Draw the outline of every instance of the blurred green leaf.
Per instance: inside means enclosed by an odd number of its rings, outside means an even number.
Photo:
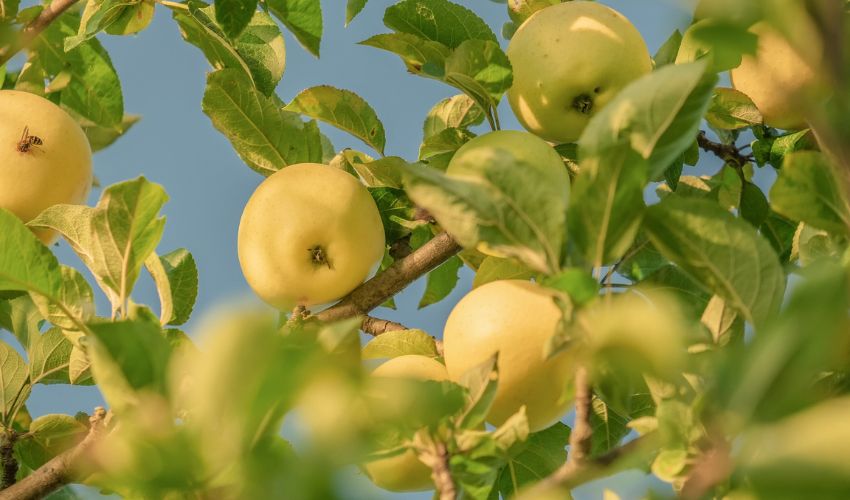
[[[474,278],[472,286],[476,288],[490,282],[499,280],[516,279],[527,280],[532,278],[536,273],[531,269],[514,259],[508,258],[502,258],[491,256],[486,256],[480,265]]]
[[[28,467],[35,470],[57,455],[71,448],[83,439],[88,430],[83,424],[70,415],[56,414],[47,414],[33,420],[25,437],[16,443],[16,451],[22,462]]]
[[[677,28],[660,47],[653,57],[656,69],[675,62],[682,40],[682,34]]]
[[[281,110],[277,98],[267,98],[254,88],[248,78],[242,73],[233,69],[222,69],[209,74],[202,107],[216,128],[228,138],[239,156],[252,168],[263,175],[267,176],[288,165],[300,163],[321,161],[321,146],[318,128],[308,126],[301,122],[297,114]]]
[[[267,4],[269,9],[292,33],[303,47],[315,56],[319,58],[323,26],[321,3],[314,0],[268,0]]]
[[[779,175],[770,192],[771,206],[776,212],[793,220],[802,221],[814,227],[838,234],[847,234],[850,227],[850,212],[839,188],[839,183],[830,164],[822,153],[814,152],[795,152],[786,157]]]
[[[508,465],[501,470],[497,483],[499,491],[505,498],[512,497],[516,492],[516,488],[520,488],[540,480],[557,470],[566,460],[567,456],[566,449],[570,434],[570,428],[563,423],[559,422],[546,429],[529,435],[524,447],[520,453],[512,457]]]
[[[469,396],[463,412],[458,421],[459,426],[466,429],[473,429],[483,424],[495,397],[498,386],[499,371],[498,366],[498,352],[483,361],[463,374],[459,380],[460,384],[468,389]]]
[[[284,109],[320,120],[353,135],[383,155],[386,141],[384,127],[374,110],[366,101],[353,92],[324,85],[306,89],[300,92]]]
[[[774,250],[749,224],[736,218],[716,204],[708,201],[670,196],[660,203],[648,209],[644,227],[653,245],[664,255],[698,280],[706,287],[740,311],[745,319],[759,328],[776,313],[781,303],[785,286],[785,277]]]
[[[438,357],[435,339],[422,330],[411,329],[409,330],[389,331],[374,338],[365,345],[362,352],[363,359],[391,358],[406,355],[421,355],[431,357]]]
[[[743,184],[739,206],[740,216],[758,228],[766,219],[769,214],[770,210],[767,198],[758,186],[751,182],[747,182]]]
[[[762,123],[763,118],[751,99],[741,92],[731,88],[715,88],[706,116],[706,120],[712,127],[725,130],[735,130]]]

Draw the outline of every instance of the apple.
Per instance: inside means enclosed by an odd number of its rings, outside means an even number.
[[[450,379],[459,382],[464,374],[497,352],[499,373],[498,388],[487,418],[488,422],[498,427],[525,405],[531,433],[539,431],[555,423],[565,414],[572,401],[564,397],[575,373],[575,361],[571,352],[564,351],[548,360],[544,358],[544,347],[555,333],[563,314],[554,301],[554,292],[534,283],[520,280],[502,280],[488,283],[473,290],[459,301],[450,314],[444,329],[444,357]]]
[[[805,116],[803,111],[807,108],[807,95],[816,83],[816,72],[812,64],[801,56],[788,42],[784,37],[764,23],[758,23],[749,30],[759,36],[758,48],[755,56],[745,55],[740,66],[732,70],[730,74],[733,87],[747,95],[761,112],[766,125],[782,129],[797,129],[805,127]]]
[[[92,154],[88,139],[79,125],[69,114],[47,99],[34,94],[12,90],[0,90],[0,197],[0,207],[7,209],[27,223],[48,207],[58,204],[80,204],[85,203],[93,181]],[[36,229],[35,233],[44,244],[49,244],[55,240],[57,233],[50,229]]]
[[[623,87],[652,70],[651,59],[643,38],[629,20],[615,10],[595,2],[577,0],[551,6],[536,12],[523,23],[511,39],[507,52],[513,68],[513,84],[507,93],[511,108],[523,126],[531,132],[548,141],[559,143],[571,143],[577,140],[591,118],[617,95]]]
[[[249,199],[242,215],[238,232],[238,255],[243,273],[249,285],[262,300],[280,309],[290,309],[296,305],[310,306],[334,301],[349,293],[367,278],[384,254],[385,238],[379,211],[369,192],[356,178],[342,170],[319,164],[305,163],[287,166],[264,180]]]
[[[450,161],[445,173],[452,177],[484,177],[489,165],[498,154],[507,154],[518,167],[536,169],[545,181],[536,186],[537,191],[550,190],[562,198],[563,206],[567,207],[570,190],[570,181],[568,172],[559,154],[547,143],[535,135],[522,131],[505,130],[490,132],[474,138],[459,148]],[[500,257],[506,256],[482,242],[475,248],[484,254]]]
[[[367,474],[376,485],[386,490],[399,492],[408,491],[421,491],[433,489],[433,483],[431,477],[431,469],[419,460],[414,450],[409,449],[402,453],[391,457],[368,462],[363,466]],[[376,377],[409,378],[419,380],[428,380],[443,381],[449,378],[446,367],[435,359],[419,355],[404,355],[388,360],[373,371],[371,375]]]

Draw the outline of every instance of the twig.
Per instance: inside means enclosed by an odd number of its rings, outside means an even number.
[[[385,270],[364,283],[357,288],[337,304],[315,315],[320,321],[333,321],[365,315],[402,290],[415,280],[435,268],[460,251],[461,247],[446,233],[441,233],[403,259],[397,261]]]
[[[6,51],[0,53],[0,66],[2,66],[23,49],[27,48],[31,42],[53,22],[58,17],[76,3],[79,0],[53,0],[50,4],[45,7],[38,16],[25,27],[21,32],[16,42],[9,46]]]
[[[456,486],[450,470],[450,454],[446,445],[443,441],[433,436],[428,432],[423,430],[416,434],[413,441],[419,460],[432,470],[432,479],[436,488],[437,496],[440,500],[456,500],[458,495]]]
[[[575,380],[575,400],[576,414],[575,423],[571,432],[569,441],[570,447],[570,455],[569,460],[564,467],[568,466],[572,463],[579,464],[587,459],[590,454],[592,442],[592,430],[590,422],[592,395],[587,368],[581,365],[576,371]]]
[[[747,155],[743,154],[739,148],[734,145],[715,142],[709,139],[704,131],[700,131],[697,137],[698,146],[705,151],[712,153],[721,159],[738,169],[755,160],[752,154]]]
[[[19,435],[14,430],[8,429],[3,437],[2,445],[0,445],[0,463],[2,466],[2,484],[0,484],[0,489],[5,489],[16,483],[16,477],[19,467],[18,463],[14,456],[14,447]]]
[[[408,328],[399,323],[370,316],[365,316],[361,325],[361,330],[364,332],[374,336],[377,336],[390,331],[405,330]]]
[[[4,490],[0,491],[0,500],[33,500],[42,498],[51,492],[75,479],[82,466],[81,460],[90,448],[105,431],[109,420],[107,412],[102,408],[98,407],[90,418],[90,428],[88,434],[78,445],[56,456],[41,467],[20,481]]]

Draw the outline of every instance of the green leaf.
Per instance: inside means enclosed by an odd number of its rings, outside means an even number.
[[[46,384],[61,383],[66,384],[70,383],[69,374],[70,357],[73,346],[59,328],[51,328],[44,333],[34,337],[31,342],[28,351],[31,384],[41,383]]]
[[[91,372],[91,364],[85,351],[81,348],[75,345],[72,349],[69,361],[69,379],[71,384],[78,385],[92,385],[94,382]]]
[[[457,85],[463,77],[470,78],[484,90],[494,103],[498,103],[504,92],[510,88],[513,80],[512,67],[506,55],[495,41],[485,40],[465,40],[445,59],[445,81],[465,91],[467,90],[465,84]],[[472,93],[471,97],[475,99],[480,92]]]
[[[406,355],[419,355],[431,357],[438,357],[435,339],[422,330],[412,329],[408,330],[390,331],[377,336],[363,347],[362,355],[363,359],[391,358]]]
[[[548,476],[560,467],[566,460],[567,456],[566,449],[570,434],[570,428],[563,423],[559,422],[548,428],[529,435],[525,445],[521,452],[512,458],[507,466],[501,470],[497,483],[499,490],[505,499],[513,496],[518,488],[532,484]]]
[[[653,57],[656,69],[675,62],[683,38],[681,33],[677,28],[661,46]]]
[[[476,136],[466,129],[448,128],[426,138],[420,146],[419,155],[419,160],[427,160],[430,165],[444,171],[451,158],[458,149]]]
[[[472,287],[476,288],[490,282],[501,280],[510,280],[514,279],[525,280],[529,280],[537,274],[534,271],[515,259],[486,256],[479,266],[473,281]]]
[[[624,88],[613,101],[592,118],[579,140],[579,155],[582,160],[599,155],[615,146],[624,142],[630,145],[640,156],[649,161],[649,179],[657,178],[691,145],[698,132],[700,123],[707,108],[716,77],[705,77],[706,64],[702,62],[697,63],[668,65],[641,78]]]
[[[315,0],[268,0],[267,5],[270,10],[292,33],[303,47],[315,56],[319,57],[323,26],[321,4]]]
[[[81,335],[82,328],[81,323],[87,321],[93,317],[95,312],[94,296],[90,285],[82,274],[69,266],[61,266],[62,285],[58,291],[50,297],[39,295],[33,295],[33,301],[38,307],[45,319],[67,333],[77,332],[71,335]]]
[[[564,268],[556,274],[547,278],[542,282],[545,286],[559,291],[568,295],[572,303],[578,306],[582,306],[591,302],[599,295],[599,284],[588,271],[578,268]]]
[[[377,160],[373,160],[360,153],[353,150],[346,150],[341,153],[351,167],[362,179],[365,184],[370,187],[383,187],[397,189],[402,189],[402,172],[401,165],[405,165],[408,163],[403,159],[396,156],[383,157]]]
[[[254,14],[257,8],[257,0],[214,0],[216,21],[217,21],[226,35],[231,38],[235,38],[239,36],[247,26]]]
[[[770,144],[769,159],[770,164],[777,168],[782,168],[784,163],[784,158],[794,152],[802,150],[817,150],[818,147],[811,137],[811,132],[808,129],[791,133],[774,138]]]
[[[95,36],[98,32],[102,31],[119,17],[123,10],[131,3],[124,0],[87,0],[82,14],[78,31],[76,35],[67,37],[64,42],[64,51],[69,52],[87,40]]]
[[[344,131],[348,132],[364,142],[383,155],[386,141],[384,126],[371,106],[359,96],[353,92],[324,85],[306,89],[300,93],[286,106],[285,110],[303,114],[325,122]]]
[[[710,71],[716,73],[730,70],[740,66],[743,54],[755,54],[758,43],[758,37],[749,31],[746,26],[710,19],[703,19],[690,26],[684,35],[676,62],[680,64],[697,60],[706,60],[710,62]]]
[[[535,270],[543,272],[551,272],[559,267],[560,251],[563,240],[563,215],[566,211],[567,193],[561,191],[560,184],[550,173],[518,161],[501,150],[482,151],[482,157],[476,160],[482,167],[478,176],[450,177],[432,168],[419,165],[405,165],[405,186],[412,200],[429,211],[463,247],[472,248],[482,245],[499,254],[516,258]]]
[[[359,44],[373,47],[394,53],[400,56],[406,67],[411,73],[426,77],[437,79],[442,79],[444,75],[445,60],[451,52],[449,48],[443,44],[422,38],[418,36],[405,33],[378,34],[366,40],[359,42]]]
[[[367,0],[347,0],[346,11],[345,24],[346,28],[351,22],[362,10],[366,6]]]
[[[659,204],[648,209],[644,226],[652,243],[661,253],[695,278],[715,294],[720,296],[739,311],[748,322],[759,328],[776,313],[781,303],[785,286],[785,275],[772,248],[748,223],[736,218],[715,203],[709,201],[669,196]]]
[[[745,182],[742,188],[739,206],[740,215],[746,220],[758,228],[766,219],[769,213],[770,209],[767,198],[758,186],[751,182]]]
[[[71,448],[84,438],[88,430],[85,425],[70,415],[56,414],[47,414],[33,420],[26,436],[16,443],[16,450],[23,464],[32,469],[37,469],[54,457]]]
[[[438,42],[450,48],[456,48],[463,42],[467,40],[487,40],[497,43],[497,38],[487,24],[473,12],[467,8],[446,0],[404,0],[386,9],[383,21],[386,26],[398,32],[411,34],[429,40]]]
[[[265,97],[253,87],[247,77],[237,70],[224,69],[209,74],[202,109],[210,118],[214,126],[228,138],[239,156],[252,168],[263,175],[267,176],[288,165],[309,162],[319,162],[321,158],[321,146],[318,128],[304,125],[296,114],[282,110],[275,99]]]
[[[744,333],[744,325],[736,310],[728,306],[724,300],[715,294],[709,302],[704,311],[701,317],[701,322],[708,330],[711,334],[713,341],[720,346],[725,345],[732,341],[742,340]]]
[[[621,257],[633,242],[639,228],[645,207],[642,190],[648,181],[648,163],[627,146],[622,145],[582,159],[579,174],[576,178],[567,215],[571,240],[589,265],[598,267],[609,263]]]
[[[750,98],[741,92],[731,88],[715,88],[706,116],[706,120],[713,128],[724,130],[735,130],[762,123],[763,119],[759,111]]]
[[[429,112],[423,124],[423,137],[426,139],[450,128],[462,129],[481,124],[484,119],[483,110],[468,95],[460,94],[443,100],[436,104]]]
[[[138,403],[136,391],[143,390],[165,393],[167,386],[167,368],[171,353],[171,349],[158,324],[142,320],[126,320],[112,323],[89,324],[91,335],[87,344],[87,351],[91,364],[92,374],[109,405],[120,412]]]
[[[31,339],[40,334],[40,327],[43,320],[43,317],[33,302],[29,294],[23,293],[22,295],[5,302],[0,302],[0,309],[2,309],[5,316],[3,326],[13,334],[22,347],[26,348],[31,344]]]
[[[110,299],[114,309],[124,308],[145,260],[155,249],[162,235],[165,219],[159,216],[159,211],[168,199],[163,187],[140,177],[134,180],[121,182],[107,188],[95,208],[73,205],[56,205],[46,210],[29,224],[35,227],[49,227],[60,232],[94,275],[98,283]]]
[[[419,310],[429,305],[439,302],[448,296],[456,286],[458,281],[458,272],[463,266],[461,259],[456,256],[452,256],[442,264],[432,271],[427,275],[426,288],[419,303]]]
[[[155,2],[152,0],[130,0],[129,4],[123,9],[117,18],[105,28],[106,33],[113,35],[126,35],[135,34],[146,28],[152,22],[155,12]]]
[[[69,52],[64,52],[64,41],[66,37],[75,35],[79,25],[79,17],[71,12],[61,16],[39,35],[34,48],[42,65],[49,75],[54,76],[64,72],[70,73],[70,81],[58,94],[63,107],[70,109],[75,114],[99,126],[106,127],[120,127],[124,116],[124,106],[120,80],[106,51],[94,37],[84,42]]]
[[[414,215],[415,209],[403,190],[390,188],[370,188],[369,191],[375,201],[380,213],[384,229],[386,241],[390,243],[394,242],[410,233],[410,228]]]
[[[192,254],[185,249],[178,249],[159,257],[154,252],[150,254],[145,262],[146,267],[154,279],[160,299],[161,309],[160,320],[163,325],[182,325],[189,319],[198,293],[198,270]]]
[[[802,221],[814,227],[838,234],[847,234],[850,227],[850,213],[839,188],[839,184],[831,164],[821,152],[801,152],[791,153],[786,157],[779,175],[770,192],[771,206],[775,212],[794,220]]]
[[[616,447],[619,443],[630,431],[627,425],[628,421],[624,418],[613,411],[598,397],[594,396],[591,403],[591,410],[590,419],[592,435],[592,439],[591,456],[597,456],[606,452]]]
[[[113,127],[103,127],[90,122],[84,122],[80,124],[88,139],[93,153],[105,149],[126,133],[134,125],[141,119],[141,115],[125,115],[120,124]]]
[[[203,3],[189,2],[189,10],[174,9],[173,16],[179,27],[183,39],[200,48],[213,67],[217,69],[227,68],[242,71],[259,91],[267,96],[273,93],[284,72],[286,57],[284,38],[278,26],[269,15],[261,11],[255,12],[248,25],[236,39],[230,41],[215,21],[215,10],[213,6],[199,7]]]
[[[483,424],[495,398],[498,382],[498,352],[477,365],[471,368],[461,376],[459,383],[468,389],[468,398],[463,413],[457,422],[460,427],[466,429],[473,429]]]
[[[29,370],[23,358],[9,345],[5,342],[0,341],[0,416],[5,427],[9,426],[11,419],[15,413],[26,401],[30,393]]]
[[[794,235],[799,225],[772,211],[769,214],[760,227],[760,232],[770,243],[780,258],[780,262],[788,262],[792,251]]]

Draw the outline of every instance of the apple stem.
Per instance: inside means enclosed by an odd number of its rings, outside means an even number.
[[[587,94],[582,94],[573,99],[572,107],[578,111],[583,114],[588,114],[592,111],[594,102],[592,97]]]
[[[321,245],[316,245],[308,249],[310,256],[312,262],[317,266],[326,266],[330,269],[334,269],[332,265],[326,251]]]

